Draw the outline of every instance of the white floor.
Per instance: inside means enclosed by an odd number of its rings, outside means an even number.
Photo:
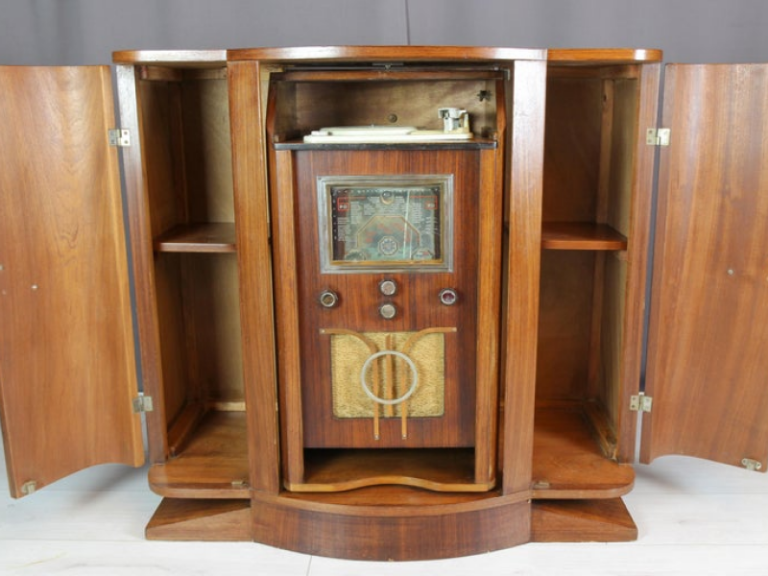
[[[0,458],[0,574],[5,575],[213,575],[220,576],[244,574],[333,576],[516,575],[546,576],[573,575],[707,575],[768,574],[768,479],[767,475],[685,458],[663,458],[648,466],[638,465],[636,489],[625,499],[640,530],[639,541],[626,544],[530,544],[499,552],[454,560],[404,563],[365,563],[306,556],[251,543],[172,543],[144,541],[143,530],[160,499],[146,488],[146,471],[109,465],[82,472],[18,501],[8,496],[4,459]]]

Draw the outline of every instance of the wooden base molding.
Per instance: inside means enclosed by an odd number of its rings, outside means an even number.
[[[250,508],[248,500],[207,500],[164,498],[145,529],[145,536],[149,540],[190,541],[252,541],[250,526]]]
[[[601,500],[575,500],[535,501],[532,506],[531,542],[624,542],[637,540],[637,528],[621,498]]]

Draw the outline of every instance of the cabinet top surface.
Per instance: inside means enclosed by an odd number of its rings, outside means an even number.
[[[660,50],[653,50],[626,48],[622,49],[526,49],[502,47],[444,46],[308,46],[304,47],[284,47],[223,50],[130,50],[113,52],[113,62],[120,64],[137,64],[219,66],[229,61],[252,60],[281,63],[311,63],[364,61],[375,62],[390,62],[394,61],[429,62],[475,63],[523,60],[547,60],[551,62],[567,64],[655,62],[661,60],[662,54]]]

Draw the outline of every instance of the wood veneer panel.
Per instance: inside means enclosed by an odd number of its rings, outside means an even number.
[[[179,454],[165,463],[152,465],[149,472],[149,484],[153,491],[163,496],[177,498],[238,499],[250,498],[246,419],[245,414],[241,412],[225,412],[211,411],[206,414],[180,450]]]
[[[532,529],[531,540],[535,542],[626,542],[636,540],[638,535],[637,528],[621,498],[594,501],[586,500],[564,501],[537,501],[532,504]]]
[[[533,497],[537,499],[598,499],[619,497],[629,492],[634,484],[634,471],[631,466],[619,464],[605,457],[602,452],[584,412],[580,407],[566,408],[537,408],[535,420],[533,464]]]
[[[177,226],[155,239],[154,245],[155,251],[166,252],[236,252],[235,223],[203,223]]]
[[[504,495],[527,491],[530,485],[533,444],[533,418],[535,395],[541,244],[542,182],[544,159],[544,104],[546,97],[546,65],[538,62],[516,62],[514,66],[513,85],[509,95],[511,107],[508,113],[510,146],[506,150],[509,179],[505,184],[505,221],[510,229],[506,247],[507,265],[502,282],[506,285],[506,293],[502,305],[504,310],[502,383],[504,441],[500,450]]]
[[[146,527],[145,536],[147,540],[180,541],[251,541],[250,505],[248,501],[240,500],[211,500],[164,498]]]
[[[423,450],[402,450],[310,450],[305,453],[305,478],[303,484],[287,486],[288,490],[310,492],[328,492],[350,490],[369,486],[395,484],[445,492],[473,492],[486,491],[493,487],[493,481],[481,483],[475,481],[474,457],[472,449],[444,450],[439,449]]]
[[[503,497],[489,498],[481,497],[468,502],[432,505],[426,502],[416,506],[352,506],[319,503],[311,500],[256,495],[253,501],[254,539],[259,542],[308,554],[360,560],[422,560],[462,556],[506,548],[529,541],[530,503]]]
[[[739,465],[745,457],[760,462],[764,472],[768,466],[768,394],[764,393],[768,368],[768,286],[768,163],[768,65],[676,65],[667,67],[663,125],[672,128],[673,142],[661,151],[658,222],[652,294],[653,300],[649,338],[649,365],[646,392],[653,397],[653,412],[643,416],[642,460],[646,462],[665,454],[684,454]]]
[[[276,344],[274,329],[274,299],[270,242],[267,152],[263,135],[265,131],[264,120],[266,100],[263,84],[269,73],[258,63],[242,63],[234,62],[229,65],[229,91],[232,134],[233,172],[238,251],[243,358],[243,373],[246,404],[248,408],[248,445],[251,474],[250,480],[254,490],[277,493],[280,487],[280,459],[276,385],[277,381]]]
[[[4,120],[0,138],[0,331],[0,410],[11,491],[16,498],[31,490],[23,486],[34,481],[36,490],[77,470],[100,463],[117,462],[138,466],[143,462],[140,418],[132,412],[132,399],[138,395],[127,267],[116,149],[106,146],[106,131],[114,125],[110,70],[106,67],[54,68],[4,67],[0,69],[0,115]]]
[[[542,233],[542,248],[553,250],[625,250],[627,243],[626,238],[608,225],[591,223],[555,222],[544,222]]]
[[[546,58],[546,50],[493,47],[439,46],[310,46],[308,47],[284,47],[229,50],[227,56],[229,60],[259,60],[265,62],[305,63],[330,61],[334,63],[355,62],[454,62],[464,65],[476,62],[489,62],[523,60],[542,60]]]

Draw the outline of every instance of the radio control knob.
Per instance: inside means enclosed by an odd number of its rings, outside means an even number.
[[[388,303],[379,306],[379,313],[382,318],[389,320],[394,318],[397,314],[397,310],[394,304]]]
[[[326,290],[321,292],[318,299],[320,304],[324,307],[329,309],[337,306],[339,300],[338,296],[334,291],[330,290]]]
[[[384,279],[379,284],[379,290],[382,295],[387,296],[394,296],[397,292],[397,284],[394,280],[388,279]]]
[[[458,295],[455,289],[447,288],[439,291],[439,299],[442,304],[448,306],[452,306],[456,304],[458,300]]]

